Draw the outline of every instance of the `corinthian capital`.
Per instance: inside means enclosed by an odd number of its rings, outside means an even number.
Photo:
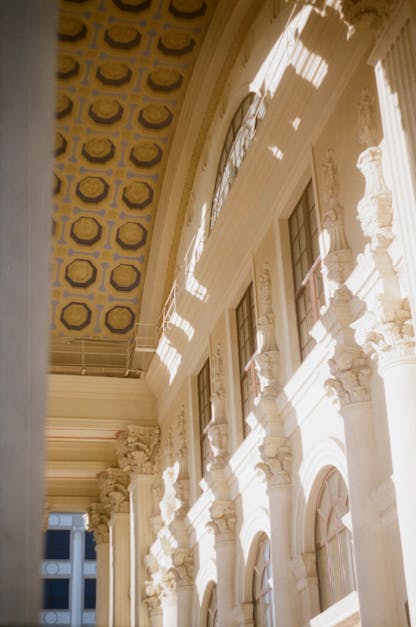
[[[292,457],[288,440],[284,437],[266,436],[262,444],[259,449],[261,460],[255,467],[264,473],[267,481],[274,485],[283,485],[290,484],[291,480],[290,476],[290,472]]]
[[[210,508],[211,520],[207,523],[207,527],[214,531],[216,539],[216,541],[222,541],[233,540],[235,536],[236,516],[234,501],[224,500],[216,500]]]
[[[96,544],[105,543],[109,543],[109,531],[108,527],[109,517],[108,513],[102,503],[92,503],[87,510],[88,520],[88,530],[94,533],[94,539]]]
[[[172,568],[168,570],[173,574],[177,586],[192,585],[194,574],[194,559],[192,550],[187,548],[181,548],[174,551],[172,555]]]
[[[335,351],[334,357],[328,361],[332,377],[325,382],[325,387],[331,394],[335,394],[342,405],[348,405],[352,403],[367,401],[370,399],[370,393],[369,378],[371,374],[371,370],[368,359],[360,349],[346,346],[338,346]]]
[[[101,497],[106,512],[111,513],[125,513],[129,511],[129,492],[128,488],[129,482],[129,477],[124,471],[117,467],[111,467],[98,475],[98,479]]]
[[[159,427],[154,427],[130,425],[127,430],[119,433],[117,437],[117,453],[119,462],[121,469],[130,475],[148,474],[152,474],[156,472],[158,467],[158,462],[160,438],[160,431]]]
[[[409,303],[407,299],[392,302],[385,299],[382,295],[378,295],[364,316],[352,325],[356,330],[355,336],[357,341],[363,348],[364,352],[378,359],[378,363],[381,367],[396,359],[409,356],[414,356],[416,347]]]

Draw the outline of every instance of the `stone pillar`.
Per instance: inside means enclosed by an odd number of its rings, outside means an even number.
[[[0,543],[0,625],[34,626],[39,621],[41,598],[40,566],[43,548],[42,525],[44,458],[45,376],[47,369],[48,324],[48,267],[50,244],[50,224],[52,205],[52,154],[53,150],[56,22],[57,4],[46,0],[4,0],[1,7],[0,34],[0,74],[1,80],[0,131],[0,285],[1,299],[0,322],[0,422],[2,435],[0,439],[0,466],[3,479],[0,491],[1,528]]]
[[[270,519],[270,542],[273,579],[273,588],[275,608],[275,623],[277,627],[295,627],[299,624],[298,607],[295,584],[289,565],[291,561],[290,550],[291,493],[290,467],[292,458],[287,438],[269,435],[264,438],[260,451],[262,461],[256,467],[265,474],[269,499]]]
[[[211,520],[207,525],[215,532],[215,541],[217,576],[217,605],[218,627],[232,627],[236,625],[235,614],[234,582],[235,574],[235,537],[236,515],[234,502],[230,500],[215,500],[210,510]]]
[[[318,579],[316,569],[316,554],[314,553],[304,553],[296,557],[291,561],[290,565],[296,581],[296,588],[300,594],[301,604],[302,624],[309,624],[309,620],[320,613],[319,594]]]
[[[189,549],[178,549],[172,555],[172,560],[173,566],[170,571],[173,575],[176,582],[177,621],[178,627],[193,627],[192,612],[193,590],[194,561],[192,551]]]
[[[332,378],[326,381],[326,387],[337,397],[344,422],[350,503],[352,525],[354,553],[361,620],[363,625],[375,625],[383,627],[399,624],[394,591],[394,583],[389,565],[386,534],[370,497],[371,491],[378,482],[378,459],[373,427],[373,421],[369,382],[371,371],[368,359],[359,348],[347,346],[337,346],[333,357],[329,362]]]
[[[97,559],[96,562],[96,579],[97,583],[96,598],[96,627],[107,627],[109,624],[109,606],[110,584],[109,578],[110,572],[109,537],[109,533],[108,526],[109,518],[105,511],[104,506],[100,503],[93,503],[88,510],[88,529],[94,533]]]
[[[154,473],[157,472],[160,440],[160,428],[130,425],[127,430],[117,434],[117,453],[120,466],[129,476],[131,480],[129,485],[130,501],[131,557],[131,626],[145,627],[149,626],[149,618],[147,609],[143,602],[146,577],[144,559],[152,540],[152,532],[150,521],[153,512],[152,501],[152,486],[154,479]]]
[[[109,627],[130,627],[131,616],[130,603],[130,521],[129,506],[128,475],[117,467],[111,467],[98,475],[102,501],[108,514],[110,515],[109,526],[110,581],[109,604]]]
[[[71,580],[70,599],[70,604],[71,624],[76,625],[82,625],[83,597],[83,576],[84,542],[84,536],[85,530],[83,525],[81,528],[76,528],[71,532],[72,538],[72,544],[71,548],[72,554],[72,567],[73,575]]]
[[[414,253],[414,234],[416,230],[416,72],[416,8],[413,0],[407,0],[401,4],[400,10],[393,16],[378,42],[370,58],[370,63],[374,66],[385,142],[386,155],[389,165],[390,181],[393,197],[393,208],[402,246],[404,261],[409,289],[409,296],[414,323],[416,319],[416,257]]]

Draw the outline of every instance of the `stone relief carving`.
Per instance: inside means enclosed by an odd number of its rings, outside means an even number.
[[[370,97],[368,87],[362,89],[360,101],[358,105],[358,142],[366,147],[375,145],[376,125],[376,121],[374,103],[374,99]]]
[[[225,395],[223,377],[223,368],[222,349],[219,343],[216,349],[211,356],[211,396],[212,418],[207,428],[207,432],[210,449],[210,453],[208,465],[208,470],[222,468],[225,466],[228,456],[228,427],[225,415]]]
[[[329,249],[323,261],[324,268],[328,281],[329,294],[330,298],[336,298],[340,296],[344,296],[343,284],[350,273],[352,269],[352,252],[350,248],[346,237],[344,219],[344,210],[339,201],[339,191],[338,170],[332,149],[328,149],[323,167],[323,194],[325,206],[323,213],[322,223],[327,232],[329,241]]]
[[[101,500],[107,513],[125,513],[129,512],[129,492],[128,488],[129,482],[129,476],[122,470],[118,467],[111,467],[97,476],[101,495]]]
[[[94,533],[94,539],[96,544],[105,543],[109,543],[109,531],[108,527],[109,517],[108,513],[102,503],[92,503],[87,510],[88,522],[88,530]]]
[[[235,506],[234,502],[230,500],[218,500],[213,503],[210,509],[211,520],[207,523],[207,527],[215,533],[216,541],[220,541],[233,540],[235,537],[236,515]]]
[[[272,286],[270,265],[266,262],[263,267],[263,271],[259,277],[259,307],[260,313],[258,323],[258,350],[254,358],[262,397],[269,396],[274,396],[279,392],[280,355],[275,337],[274,314],[272,306]]]
[[[347,405],[358,402],[362,402],[370,400],[370,390],[369,381],[371,374],[371,370],[368,359],[364,353],[359,349],[345,346],[337,346],[333,358],[328,361],[332,377],[325,382],[325,386],[328,392],[336,395],[342,405]]]
[[[358,217],[364,234],[371,239],[368,247],[372,250],[386,249],[393,239],[392,228],[393,215],[392,210],[392,199],[390,190],[388,189],[384,179],[382,167],[382,156],[380,148],[374,146],[369,148],[361,153],[357,162],[357,166],[365,178],[365,194],[358,204]]]
[[[172,566],[169,572],[174,576],[177,586],[192,585],[194,577],[194,559],[192,549],[184,548],[176,549],[172,554]]]
[[[122,470],[130,475],[147,474],[152,474],[158,471],[159,457],[160,431],[159,427],[148,427],[144,426],[130,425],[126,431],[120,432],[117,436],[117,453],[120,466]]]
[[[257,469],[263,472],[268,482],[274,485],[283,485],[291,483],[290,473],[292,457],[288,440],[284,437],[266,436],[259,448],[261,460],[256,466]]]

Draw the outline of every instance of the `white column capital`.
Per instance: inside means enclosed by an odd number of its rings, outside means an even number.
[[[228,500],[216,500],[212,505],[210,509],[211,520],[207,523],[207,527],[215,533],[216,542],[229,541],[233,541],[235,538],[236,514],[234,501]]]
[[[92,503],[87,510],[88,520],[88,530],[93,532],[96,545],[109,542],[109,528],[108,530],[109,515],[102,503]]]
[[[288,439],[284,437],[266,436],[259,448],[261,461],[256,464],[256,469],[263,472],[270,486],[278,486],[289,485],[291,482],[291,467],[292,457]]]
[[[370,400],[370,383],[371,369],[368,357],[363,352],[361,349],[343,345],[337,345],[333,356],[328,362],[332,377],[325,381],[325,386],[329,394],[336,396],[342,406],[349,405],[353,403],[362,403]]]
[[[101,500],[107,512],[112,513],[129,513],[129,492],[128,488],[129,482],[129,476],[122,470],[118,467],[111,467],[97,475],[101,496]]]
[[[131,476],[143,474],[152,474],[157,471],[159,462],[160,432],[160,427],[129,425],[127,430],[117,433],[117,453],[119,464],[122,470]]]

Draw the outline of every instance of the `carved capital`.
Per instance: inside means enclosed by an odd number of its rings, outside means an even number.
[[[228,425],[222,423],[218,424],[214,421],[211,421],[207,428],[207,433],[210,450],[210,458],[207,467],[207,471],[216,470],[222,468],[226,465],[228,458]]]
[[[145,591],[146,595],[143,600],[144,603],[150,615],[154,610],[161,609],[161,602],[162,590],[160,585],[156,584],[152,581],[145,581]]]
[[[334,356],[328,362],[332,377],[325,382],[325,386],[328,392],[337,396],[341,405],[349,405],[353,403],[362,402],[370,400],[370,390],[369,379],[371,375],[371,370],[368,359],[362,351],[353,347],[341,346],[337,346]]]
[[[118,467],[111,467],[97,476],[98,480],[101,497],[105,510],[109,513],[127,513],[129,510],[129,492],[128,488],[129,482],[129,476],[122,470]]]
[[[218,500],[213,503],[210,509],[211,520],[207,523],[207,527],[215,533],[216,541],[226,541],[233,540],[235,537],[236,515],[234,502],[229,500]]]
[[[182,407],[169,428],[167,439],[167,451],[170,465],[177,467],[175,473],[177,479],[188,479],[188,468],[186,434],[185,417],[184,407]]]
[[[416,347],[409,303],[407,299],[391,302],[379,294],[374,300],[364,316],[352,325],[356,330],[355,336],[358,344],[362,346],[365,353],[378,360],[379,368],[395,360],[403,357],[414,356]]]
[[[340,4],[341,16],[348,26],[350,32],[367,30],[370,29],[377,33],[385,26],[391,14],[394,7],[397,3],[396,0],[341,0]]]
[[[261,460],[255,468],[263,472],[268,482],[272,485],[288,485],[291,481],[290,473],[292,457],[288,440],[284,437],[266,436],[259,448]]]
[[[160,437],[160,431],[159,427],[153,427],[130,425],[126,431],[120,432],[117,436],[117,453],[120,466],[124,472],[128,473],[130,476],[142,474],[152,474],[156,472],[158,468]]]
[[[365,193],[358,205],[358,216],[364,235],[370,238],[369,246],[370,250],[377,250],[385,248],[391,243],[393,237],[392,232],[392,223],[393,217],[391,192],[388,189],[384,179],[382,167],[382,154],[380,148],[376,147],[371,147],[360,154],[357,162],[357,166],[365,178],[366,184]]]
[[[187,548],[181,548],[174,551],[172,555],[172,568],[168,571],[172,573],[175,579],[177,587],[182,586],[187,586],[192,585],[194,578],[194,559],[192,550]]]
[[[105,543],[109,543],[109,528],[108,530],[109,515],[102,503],[92,503],[87,510],[88,522],[88,530],[94,533],[94,539],[96,544]]]

